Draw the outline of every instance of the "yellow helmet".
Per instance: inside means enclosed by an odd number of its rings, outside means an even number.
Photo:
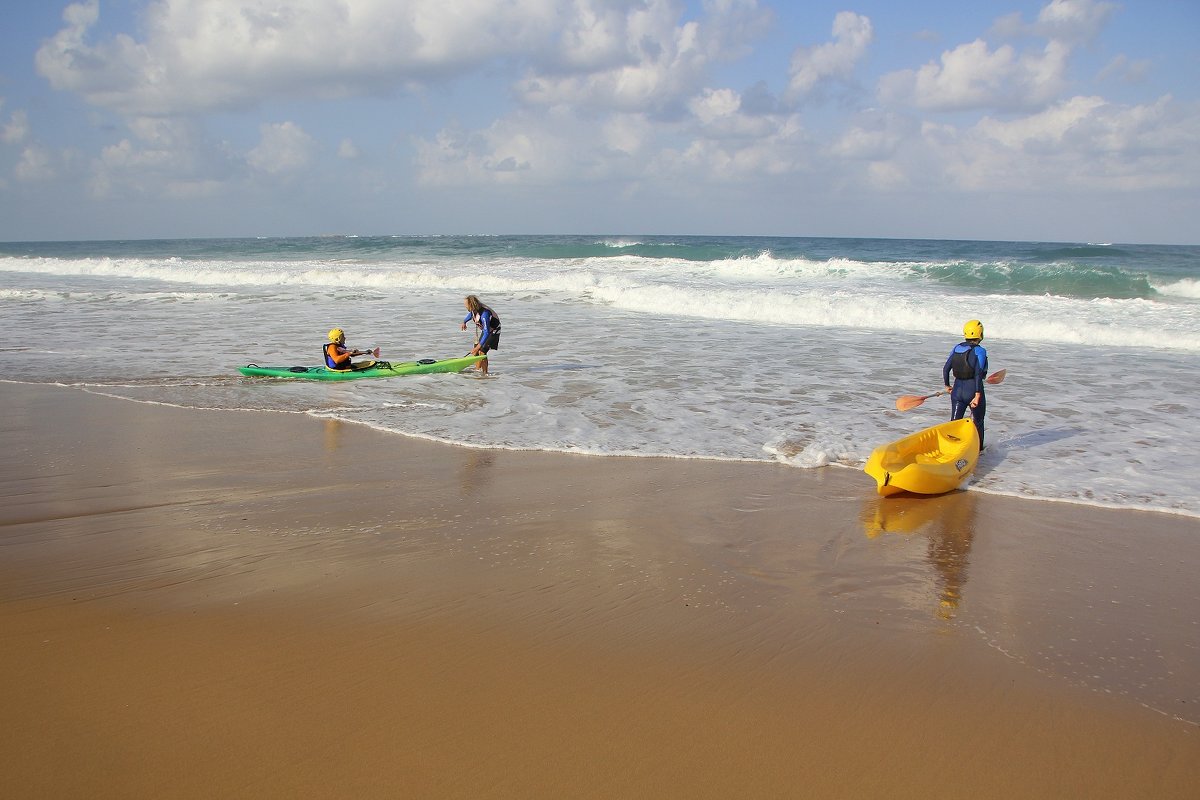
[[[333,328],[328,333],[328,338],[330,342],[336,342],[344,338],[344,331],[339,328]]]
[[[963,334],[967,340],[975,339],[983,340],[984,336],[983,324],[978,320],[971,320],[964,324]]]

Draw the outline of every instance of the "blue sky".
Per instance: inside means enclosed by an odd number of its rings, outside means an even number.
[[[1200,243],[1200,3],[1190,0],[1002,2],[800,2],[793,0],[367,0],[17,0],[6,8],[0,34],[0,240],[355,234],[502,233],[731,234],[1181,243]]]

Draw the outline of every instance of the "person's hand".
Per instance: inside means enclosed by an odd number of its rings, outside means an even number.
[[[466,329],[466,324],[464,321],[460,326],[460,330],[465,331]]]
[[[973,398],[969,405],[972,409],[977,408],[980,401],[980,394],[976,393]]]

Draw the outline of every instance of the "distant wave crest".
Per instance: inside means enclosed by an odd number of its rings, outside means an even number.
[[[1200,280],[1194,279],[1183,279],[1178,281],[1156,287],[1157,292],[1164,296],[1191,299],[1200,299]]]

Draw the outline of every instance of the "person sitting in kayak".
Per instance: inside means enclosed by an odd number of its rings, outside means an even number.
[[[498,349],[499,345],[501,327],[500,318],[492,309],[481,302],[476,295],[468,295],[464,301],[464,305],[468,312],[462,321],[461,330],[466,330],[467,322],[474,321],[478,332],[478,338],[469,355],[484,355],[484,359],[478,363],[478,368],[485,376],[488,372],[488,361],[486,354],[491,350]]]
[[[352,350],[345,347],[345,332],[339,328],[332,328],[328,334],[328,343],[323,347],[325,367],[334,371],[355,371],[369,368],[375,363],[374,361],[352,362],[352,357],[362,355],[371,355],[373,351],[361,351],[357,349]]]
[[[987,352],[981,345],[984,333],[983,324],[978,320],[970,320],[964,326],[964,341],[954,347],[943,367],[943,381],[951,398],[952,420],[962,419],[969,407],[979,436],[981,451],[984,446],[984,419],[986,411],[986,401],[984,390],[988,367]],[[950,380],[951,372],[954,376],[953,387]]]

